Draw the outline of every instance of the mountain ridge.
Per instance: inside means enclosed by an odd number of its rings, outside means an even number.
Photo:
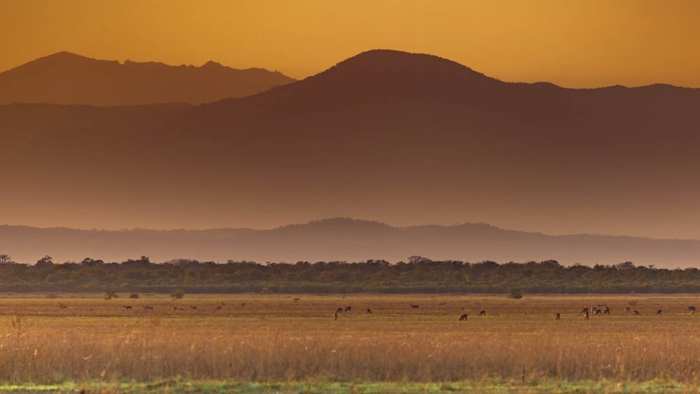
[[[209,60],[201,66],[185,65],[174,66],[159,62],[143,62],[107,60],[97,59],[64,51],[39,58],[0,73],[0,103],[7,104],[15,102],[30,103],[113,106],[126,105],[140,105],[179,102],[198,104],[230,97],[241,97],[257,93],[295,80],[277,71],[270,71],[260,68],[234,69]]]
[[[285,225],[267,229],[227,228],[196,230],[179,229],[167,230],[134,229],[122,230],[91,230],[63,228],[39,228],[28,226],[0,225],[0,252],[9,254],[22,262],[31,262],[46,254],[52,255],[59,261],[79,261],[86,257],[117,261],[144,255],[161,262],[181,258],[221,261],[295,262],[300,261],[363,261],[368,259],[403,260],[415,254],[441,260],[490,261],[540,261],[554,259],[566,264],[582,263],[591,265],[598,263],[612,264],[627,261],[664,267],[690,266],[700,261],[700,240],[657,239],[641,237],[580,234],[557,235],[504,229],[484,223],[465,223],[453,225],[427,225],[393,226],[382,222],[347,218],[330,218],[305,223]]]
[[[0,169],[9,187],[0,214],[6,221],[67,224],[74,227],[110,227],[158,225],[164,227],[218,227],[232,221],[259,228],[260,223],[296,222],[301,217],[345,215],[356,217],[381,217],[390,222],[451,222],[456,215],[521,228],[534,227],[551,233],[590,232],[640,233],[673,238],[698,238],[700,185],[694,181],[700,168],[699,91],[661,86],[637,89],[568,90],[529,84],[493,83],[476,75],[453,63],[445,63],[437,57],[392,52],[389,64],[374,67],[377,52],[354,59],[367,71],[345,73],[343,67],[321,77],[312,77],[248,97],[195,106],[107,108],[39,106],[0,106],[0,128],[6,149]],[[415,79],[415,66],[425,75]]]

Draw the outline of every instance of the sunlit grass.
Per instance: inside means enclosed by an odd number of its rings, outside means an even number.
[[[518,384],[519,390],[530,385],[556,384],[574,387],[580,383],[633,384],[643,390],[642,382],[654,381],[654,388],[665,382],[696,383],[700,364],[700,315],[689,315],[686,308],[699,299],[692,296],[603,297],[528,297],[515,301],[504,297],[448,296],[336,296],[240,295],[223,297],[201,296],[174,301],[164,296],[106,300],[99,298],[0,298],[0,383],[9,384],[66,384],[70,382],[153,382],[175,380],[179,386],[188,381],[250,382],[310,382],[318,385],[341,384],[338,390],[362,383],[371,392],[371,382],[392,382],[422,384]],[[586,321],[578,312],[584,305],[606,303],[614,310],[611,316],[595,316]],[[333,320],[333,312],[339,306],[352,306],[353,311]],[[624,312],[629,304],[642,313],[639,317]],[[463,312],[471,314],[465,323],[456,320]],[[562,313],[562,320],[554,320],[554,312]],[[488,311],[485,317],[476,316],[481,309]],[[654,314],[657,309],[663,309],[661,317]]]

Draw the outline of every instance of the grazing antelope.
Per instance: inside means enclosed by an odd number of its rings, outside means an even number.
[[[373,312],[371,308],[367,308],[366,313],[368,314],[372,314]]]
[[[688,310],[690,314],[695,314],[696,312],[696,307],[691,305],[692,306],[688,306]]]
[[[416,304],[410,304],[410,307],[413,309],[418,309],[420,306]]]
[[[479,313],[479,316],[486,316],[487,312],[486,311],[482,309]]]
[[[580,313],[583,314],[589,314],[590,312],[590,308],[588,307],[584,307],[581,311]]]
[[[468,314],[466,313],[464,313],[460,315],[459,320],[460,321],[467,321],[468,319]]]
[[[122,307],[126,310],[131,310],[133,307],[129,305],[127,305]]]
[[[611,314],[611,310],[610,309],[606,304],[603,309],[603,314],[609,315]]]
[[[344,312],[350,312],[352,311],[352,307],[350,306],[346,306],[344,310]]]
[[[663,312],[662,309],[658,309],[656,313],[658,315],[662,315]]]
[[[584,312],[583,310],[585,317],[585,319],[588,320],[590,319],[590,313],[588,308],[584,308]]]
[[[555,320],[559,320],[561,319],[561,315],[560,313],[556,313],[555,316]]]
[[[640,315],[640,312],[639,311],[635,309],[634,311],[633,309],[633,314],[636,315]]]

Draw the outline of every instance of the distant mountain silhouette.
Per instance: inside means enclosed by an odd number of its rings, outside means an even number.
[[[292,82],[292,79],[280,73],[259,69],[236,70],[211,61],[200,67],[188,66],[173,66],[152,62],[144,63],[97,60],[66,52],[60,52],[28,63],[0,74],[0,104],[21,103],[77,104],[90,105],[136,105],[162,103],[201,103],[219,100],[230,97],[240,97],[255,94],[276,86]]]
[[[552,233],[601,232],[620,234],[652,234],[659,237],[700,238],[700,182],[696,182],[700,167],[700,90],[661,85],[632,88],[568,89],[545,83],[511,83],[499,81],[440,57],[376,49],[358,55],[314,76],[251,96],[195,106],[162,105],[103,108],[84,106],[31,105],[0,105],[0,133],[4,139],[0,170],[6,185],[0,216],[13,223],[58,223],[74,226],[121,227],[125,225],[169,227],[221,227],[233,222],[256,226],[298,221],[302,217],[334,216],[379,217],[390,222],[452,222],[454,217],[468,217],[509,227],[544,229]]]
[[[579,262],[589,264],[604,263],[611,264],[630,260],[640,264],[653,264],[666,267],[695,265],[700,261],[700,240],[667,240],[597,235],[578,235],[554,236],[537,233],[505,230],[485,224],[466,224],[447,226],[432,225],[396,227],[377,222],[339,218],[262,230],[238,229],[156,231],[152,230],[101,231],[58,228],[45,229],[14,226],[0,226],[0,252],[11,254],[18,261],[31,262],[48,253],[61,261],[79,261],[85,257],[100,258],[109,261],[119,261],[144,255],[158,261],[180,258],[192,258],[221,261],[233,260],[290,262],[303,261],[362,261],[368,259],[406,260],[409,256],[419,255],[437,259],[457,259],[474,262],[492,260],[501,262],[555,259],[568,264]]]

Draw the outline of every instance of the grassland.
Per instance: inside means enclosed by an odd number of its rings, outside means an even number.
[[[519,301],[498,296],[360,295],[346,296],[270,295],[188,296],[178,301],[162,295],[104,300],[100,296],[64,295],[58,297],[6,295],[0,297],[0,390],[68,391],[86,388],[96,391],[153,391],[194,392],[205,391],[358,392],[415,391],[422,392],[477,391],[510,392],[567,391],[690,392],[700,380],[700,315],[688,314],[688,305],[700,306],[700,296],[529,296]],[[608,316],[593,316],[587,321],[579,312],[583,306],[606,303],[613,312]],[[332,316],[337,307],[353,307],[336,320]],[[625,312],[626,306],[639,311],[640,315]],[[457,319],[464,312],[470,315],[466,322]],[[556,312],[561,313],[561,320],[553,319]]]

